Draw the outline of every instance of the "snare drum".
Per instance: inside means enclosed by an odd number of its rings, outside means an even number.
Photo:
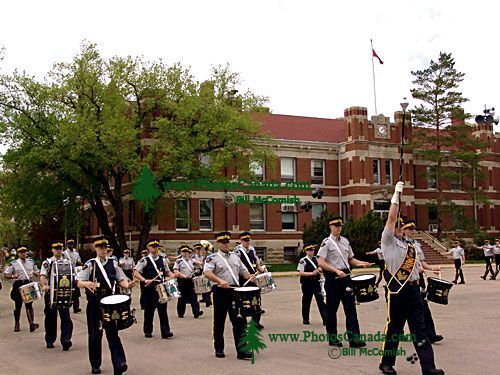
[[[27,284],[26,284],[19,287],[18,290],[24,303],[30,303],[38,299],[41,299],[42,297],[40,285],[38,282],[32,282]]]
[[[240,287],[234,289],[234,297],[236,308],[238,312],[238,316],[249,317],[253,316],[261,311],[261,293],[260,288],[256,287]]]
[[[266,272],[256,276],[256,285],[261,288],[261,292],[262,294],[270,292],[276,289],[276,286],[273,278],[271,272]]]
[[[155,287],[157,292],[159,296],[159,302],[163,304],[174,299],[180,298],[181,294],[178,288],[177,282],[175,279],[171,279],[159,284]]]
[[[130,327],[136,321],[135,316],[135,310],[131,308],[131,297],[124,295],[110,295],[112,296],[105,297],[101,299],[100,303],[103,321],[103,327],[114,327],[119,330],[122,330]]]
[[[374,301],[378,299],[379,297],[378,291],[375,285],[376,281],[376,276],[372,274],[363,274],[351,277],[352,286],[355,297],[357,302],[361,303]]]
[[[453,285],[452,283],[445,280],[439,279],[432,277],[428,277],[427,280],[428,283],[427,288],[427,300],[433,302],[440,304],[447,305],[448,303],[448,295],[450,290]]]
[[[210,292],[212,288],[211,283],[206,277],[202,275],[203,276],[197,276],[193,278],[194,288],[195,294],[199,294],[208,293]]]

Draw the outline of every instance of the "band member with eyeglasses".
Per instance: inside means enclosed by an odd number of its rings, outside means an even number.
[[[121,374],[127,371],[128,367],[126,361],[125,352],[116,327],[108,325],[103,327],[102,322],[102,312],[100,306],[100,302],[102,298],[112,295],[117,283],[123,288],[133,289],[134,285],[134,281],[126,281],[126,277],[117,262],[107,257],[108,249],[108,242],[103,236],[99,236],[94,241],[93,245],[96,253],[96,257],[87,261],[79,275],[78,287],[82,288],[86,288],[87,301],[86,317],[87,315],[88,340],[89,358],[92,374],[100,374],[102,361],[102,342],[103,330],[105,331],[110,351],[115,375]]]
[[[302,294],[302,317],[304,326],[310,324],[309,316],[310,314],[310,308],[313,296],[314,296],[324,325],[326,325],[327,319],[327,308],[325,304],[321,289],[320,281],[321,275],[320,276],[321,269],[318,264],[317,257],[314,255],[315,249],[314,245],[310,243],[304,243],[303,249],[306,255],[300,259],[297,269],[299,271]]]
[[[387,284],[388,316],[385,331],[385,340],[382,347],[382,355],[380,359],[379,369],[385,374],[395,375],[397,373],[394,367],[396,359],[395,351],[399,345],[398,335],[403,333],[404,326],[407,320],[411,334],[415,335],[416,339],[413,343],[416,351],[423,375],[443,375],[444,371],[436,368],[434,361],[434,354],[432,346],[426,334],[424,319],[424,308],[419,283],[419,264],[417,250],[414,245],[403,237],[400,225],[396,226],[398,220],[400,196],[402,195],[404,183],[400,181],[396,184],[386,224],[382,234],[381,245],[386,265],[384,273],[384,278]]]
[[[134,272],[134,276],[144,283],[144,323],[143,330],[146,338],[152,338],[154,312],[157,311],[160,323],[161,339],[167,339],[173,337],[173,333],[171,332],[167,310],[167,303],[160,303],[158,293],[155,286],[163,282],[165,277],[170,277],[174,276],[169,268],[167,259],[159,254],[159,249],[161,246],[158,240],[148,240],[147,246],[149,254],[140,260],[135,267]]]
[[[360,334],[360,330],[357,315],[353,291],[351,284],[350,274],[352,266],[370,267],[372,263],[361,261],[354,258],[354,253],[347,238],[340,236],[343,225],[343,219],[338,216],[331,219],[329,223],[331,233],[330,236],[324,239],[317,254],[318,260],[318,264],[321,268],[325,276],[326,306],[327,304],[327,320],[326,329],[329,336],[329,345],[341,347],[343,343],[337,339],[337,312],[341,301],[342,302],[346,318],[346,330],[350,347],[354,348],[358,348],[366,346],[365,342],[357,340],[353,337]]]
[[[18,259],[12,261],[12,263],[5,269],[3,274],[6,279],[14,279],[14,281],[10,295],[10,298],[15,302],[14,319],[15,319],[14,332],[20,332],[20,321],[21,309],[23,304],[23,300],[18,288],[31,282],[33,277],[34,276],[39,277],[39,270],[34,261],[27,257],[27,247],[22,246],[17,249]],[[35,323],[35,317],[32,302],[25,303],[25,307],[31,333],[32,332],[39,328],[39,324]]]

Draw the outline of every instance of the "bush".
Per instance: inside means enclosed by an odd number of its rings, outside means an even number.
[[[362,217],[356,220],[351,218],[345,223],[341,235],[348,238],[356,258],[366,258],[365,252],[374,250],[378,246],[378,242],[381,238],[381,234],[385,225],[385,220],[372,210]],[[328,223],[330,219],[336,215],[330,212],[324,211],[317,219],[312,222],[310,226],[304,225],[303,238],[303,242],[311,242],[319,246],[323,240],[330,235],[330,231]]]

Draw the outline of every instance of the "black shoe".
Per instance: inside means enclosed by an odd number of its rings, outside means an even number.
[[[48,343],[47,342],[46,347],[50,349],[54,348],[54,344],[52,343]]]
[[[216,352],[215,355],[217,358],[225,358],[225,353],[223,352]]]
[[[37,323],[34,323],[30,324],[30,332],[34,332],[35,330],[39,328],[39,324]]]
[[[462,281],[457,284],[465,284],[465,281]]]
[[[260,314],[263,315],[267,312],[264,310],[260,310]]]
[[[152,338],[153,337],[152,333],[145,333],[145,337],[148,338]]]
[[[92,368],[91,373],[94,374],[101,374],[101,372],[100,368],[96,367],[98,368]]]
[[[453,280],[452,283],[457,284],[457,281],[455,280]]]
[[[62,344],[63,348],[63,351],[68,351],[72,345],[72,343],[71,342],[67,342]]]
[[[366,343],[362,341],[352,341],[354,342],[350,342],[349,345],[350,348],[358,348],[365,347],[366,345]]]
[[[252,357],[252,353],[250,352],[241,352],[237,354],[237,359],[243,360],[247,359],[251,359]]]
[[[433,344],[435,343],[443,340],[443,336],[441,335],[437,335],[431,338],[429,338],[430,342]]]
[[[80,308],[74,309],[73,313],[74,312],[75,313],[80,313],[82,310]]]
[[[486,277],[484,276],[479,276],[484,280],[486,280]]]
[[[184,315],[178,315],[178,318],[184,318]]]
[[[162,339],[167,339],[173,337],[173,333],[171,332],[166,333],[168,334],[162,335]]]
[[[128,367],[126,363],[122,363],[115,369],[114,374],[117,375],[123,374],[123,373],[127,371]]]
[[[329,342],[329,346],[342,347],[343,347],[343,346],[342,342],[335,340],[337,341],[333,341]]]
[[[203,313],[205,312],[201,311],[199,313],[194,315],[195,320],[196,319],[203,315]]]
[[[446,373],[441,369],[433,369],[428,371],[424,374],[429,375],[443,375]]]
[[[310,321],[308,320],[303,320],[303,324],[306,325],[310,325]]]
[[[260,330],[264,329],[264,326],[261,324],[256,322],[255,325],[256,328]]]
[[[19,332],[20,330],[20,324],[21,323],[17,322],[15,323],[14,332]]]
[[[379,370],[382,371],[383,374],[394,375],[398,374],[397,373],[393,366],[381,364],[379,366]]]
[[[496,277],[493,276],[488,279],[492,280],[496,280]]]

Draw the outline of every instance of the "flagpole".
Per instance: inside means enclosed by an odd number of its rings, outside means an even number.
[[[378,113],[377,109],[376,90],[375,71],[374,69],[373,46],[372,39],[370,39],[371,46],[372,52],[372,66],[373,84],[374,97],[375,115],[379,114]]]

